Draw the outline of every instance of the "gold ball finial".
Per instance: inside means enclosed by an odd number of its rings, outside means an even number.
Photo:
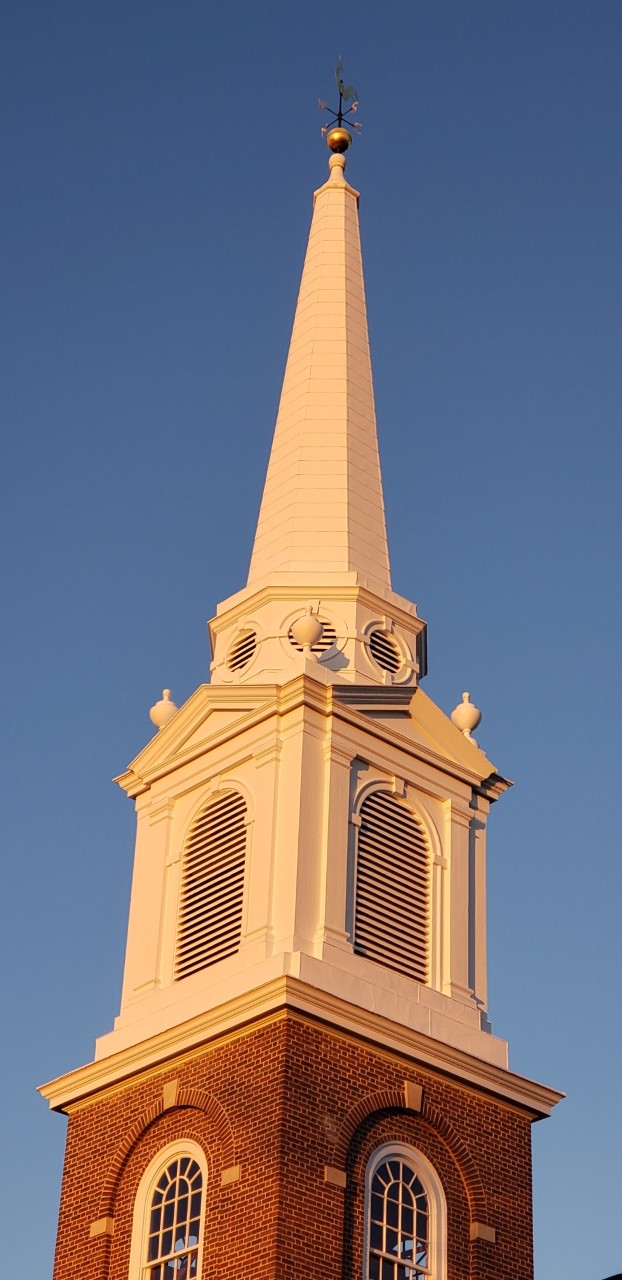
[[[348,130],[341,126],[336,126],[328,130],[326,137],[326,142],[329,149],[332,153],[343,154],[349,148],[352,142],[352,138]]]

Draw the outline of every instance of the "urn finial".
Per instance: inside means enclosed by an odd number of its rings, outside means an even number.
[[[477,728],[481,721],[482,717],[482,713],[470,700],[470,693],[466,690],[462,695],[462,701],[456,706],[451,714],[451,720],[462,733],[468,739],[476,746],[478,745],[476,740],[472,735],[472,731]]]
[[[178,710],[177,705],[171,700],[171,689],[164,689],[162,693],[162,699],[155,703],[151,708],[149,714],[152,722],[160,731],[166,726]]]

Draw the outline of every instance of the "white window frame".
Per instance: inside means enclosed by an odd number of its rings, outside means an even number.
[[[410,1145],[399,1143],[386,1143],[374,1150],[367,1164],[365,1179],[364,1230],[363,1241],[363,1280],[369,1280],[369,1263],[371,1244],[370,1236],[371,1216],[371,1190],[374,1177],[379,1167],[388,1160],[395,1158],[406,1161],[419,1177],[428,1198],[430,1243],[429,1254],[430,1271],[429,1280],[447,1280],[446,1260],[447,1256],[446,1240],[447,1222],[447,1212],[445,1194],[438,1175],[433,1166],[422,1153]]]
[[[187,1156],[196,1161],[200,1168],[203,1180],[202,1203],[199,1228],[197,1272],[195,1280],[201,1280],[204,1234],[205,1202],[208,1172],[206,1155],[203,1149],[193,1140],[179,1140],[161,1149],[146,1168],[140,1180],[135,1198],[130,1255],[129,1280],[149,1280],[149,1265],[145,1258],[146,1248],[149,1232],[152,1199],[159,1179],[171,1163],[181,1157]]]

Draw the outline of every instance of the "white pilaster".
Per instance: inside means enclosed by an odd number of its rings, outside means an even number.
[[[470,822],[470,878],[471,882],[470,905],[470,932],[471,978],[474,999],[484,1016],[487,1010],[487,905],[486,882],[486,825],[490,803],[481,797],[476,796],[472,802],[474,811]]]
[[[166,862],[169,843],[173,805],[170,799],[154,804],[148,795],[137,799],[137,834],[128,927],[128,936],[122,998],[124,1005],[148,996],[160,986],[161,950],[163,917],[166,901]]]
[[[448,966],[444,989],[453,999],[467,1003],[472,1003],[473,992],[470,983],[470,932],[469,927],[470,905],[470,811],[449,800],[446,806],[446,831],[449,842],[450,891],[449,896]]]
[[[346,930],[348,881],[348,842],[347,835],[349,828],[352,749],[344,749],[335,742],[334,734],[330,734],[324,744],[325,770],[325,793],[326,797],[322,846],[321,880],[316,954],[324,955],[324,944],[352,950],[351,942]]]

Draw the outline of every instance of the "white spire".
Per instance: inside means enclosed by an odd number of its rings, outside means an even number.
[[[321,682],[414,686],[425,671],[425,625],[414,604],[392,592],[377,439],[358,216],[358,193],[344,179],[345,158],[338,150],[329,158],[330,179],[315,193],[313,217],[275,431],[246,588],[222,602],[210,624],[212,684],[284,684],[305,671]],[[328,146],[341,142],[346,130],[334,129]]]
[[[272,448],[248,578],[249,587],[275,573],[328,574],[333,582],[339,574],[355,572],[361,579],[384,589],[390,588],[390,574],[378,449],[358,217],[358,193],[344,180],[345,156],[335,153],[329,160],[330,178],[314,195],[314,211]]]

